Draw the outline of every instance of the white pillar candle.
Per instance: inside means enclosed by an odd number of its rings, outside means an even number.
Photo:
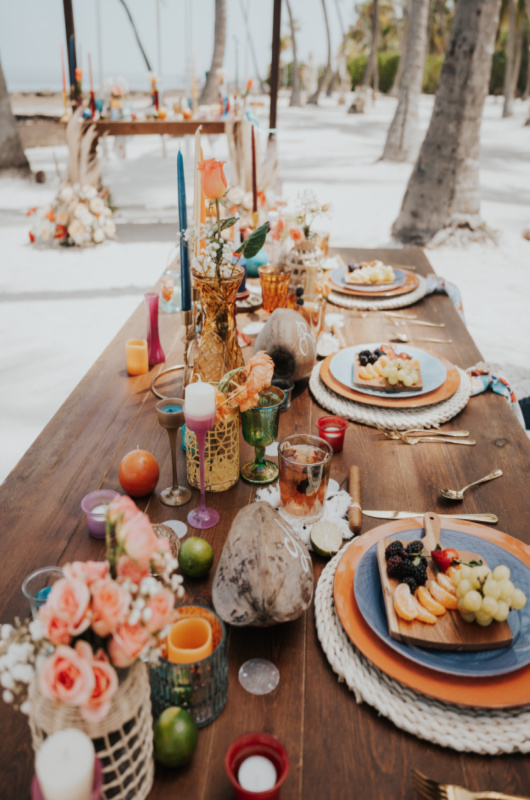
[[[242,788],[250,792],[254,792],[258,793],[272,789],[276,785],[277,779],[277,773],[274,765],[268,758],[256,755],[248,758],[242,762],[238,772],[238,781]]]
[[[92,793],[94,774],[95,751],[91,739],[81,731],[76,729],[67,729],[52,734],[46,739],[37,753],[35,765],[36,773],[44,800],[90,800]]]
[[[185,414],[195,419],[209,417],[214,413],[216,408],[215,397],[215,390],[213,386],[209,384],[201,382],[196,382],[188,385],[185,389]]]

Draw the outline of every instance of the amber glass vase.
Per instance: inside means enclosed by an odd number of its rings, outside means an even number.
[[[234,270],[233,276],[226,278],[205,277],[193,272],[194,283],[199,293],[200,301],[204,314],[204,319],[197,354],[195,359],[192,380],[200,379],[207,382],[217,383],[227,372],[243,365],[244,361],[237,339],[235,319],[235,307],[236,295],[244,274],[243,268],[238,266]]]

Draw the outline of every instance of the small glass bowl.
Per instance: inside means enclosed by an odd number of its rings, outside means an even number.
[[[106,508],[109,504],[119,493],[112,490],[97,490],[86,495],[81,502],[81,507],[86,516],[90,534],[95,538],[105,538],[106,524],[105,514]],[[103,511],[99,510],[101,506],[106,506]]]

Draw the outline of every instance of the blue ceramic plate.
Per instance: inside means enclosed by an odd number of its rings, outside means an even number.
[[[330,278],[334,283],[343,288],[363,292],[370,294],[389,291],[397,288],[403,285],[407,279],[407,274],[401,269],[394,268],[395,278],[394,282],[382,284],[360,284],[346,283],[345,278],[347,271],[347,266],[342,266],[330,272]]]
[[[445,381],[447,377],[447,370],[443,363],[435,356],[420,349],[399,344],[392,345],[399,353],[404,352],[419,360],[423,385],[423,390],[414,392],[400,392],[392,393],[366,387],[354,386],[353,378],[355,354],[366,349],[373,350],[380,347],[385,342],[380,341],[375,343],[358,345],[339,351],[330,362],[330,371],[334,378],[345,386],[363,394],[392,399],[397,399],[422,396],[439,388]]]
[[[530,664],[530,603],[522,611],[511,611],[508,620],[513,636],[512,644],[508,647],[490,650],[457,652],[418,647],[390,638],[377,558],[377,543],[363,557],[355,573],[354,584],[355,597],[359,608],[367,624],[386,644],[406,658],[425,667],[454,675],[484,677],[500,675],[514,671]],[[500,563],[507,565],[511,571],[511,581],[528,596],[530,591],[530,570],[518,559],[502,547],[470,534],[442,529],[441,540],[442,546],[479,553],[492,569]],[[388,537],[407,541],[423,538],[423,529],[415,528]]]

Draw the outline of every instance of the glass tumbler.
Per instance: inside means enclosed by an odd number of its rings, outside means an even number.
[[[297,518],[303,518],[305,523],[315,522],[322,517],[329,479],[333,449],[328,442],[321,438],[307,434],[296,434],[285,438],[281,441],[278,448],[279,468],[279,481],[281,504],[285,513]]]
[[[262,292],[263,308],[266,312],[271,313],[276,309],[286,307],[287,303],[287,297],[291,275],[290,277],[290,272],[278,272],[273,268],[268,266],[258,267]]]
[[[58,580],[64,577],[64,571],[59,567],[44,567],[33,572],[26,577],[22,584],[22,593],[29,602],[32,616],[35,620],[39,608],[44,605],[51,590],[53,584]]]

